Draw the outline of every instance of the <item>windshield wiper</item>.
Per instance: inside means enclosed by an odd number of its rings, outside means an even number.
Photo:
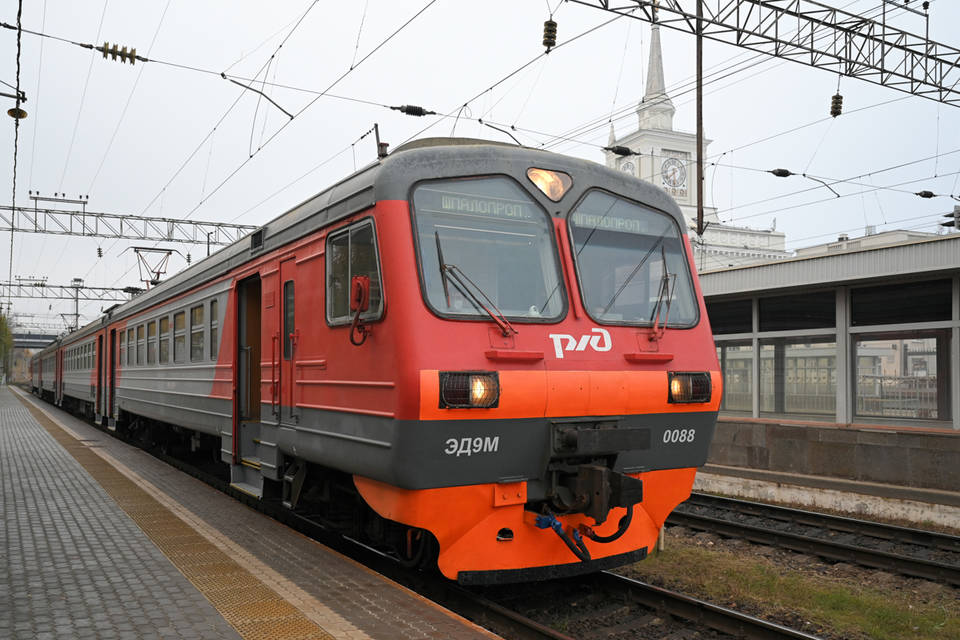
[[[634,268],[615,293],[607,304],[602,310],[601,315],[605,315],[613,305],[619,296],[626,288],[633,278],[640,270],[658,246],[662,246],[664,236],[662,232],[658,237],[656,241]],[[665,228],[664,232],[668,231]]]
[[[435,237],[438,260],[440,271],[444,295],[447,307],[448,309],[450,306],[450,299],[447,279],[441,244],[438,231],[435,231]]]
[[[651,316],[651,320],[653,324],[653,333],[658,339],[665,329],[669,321],[669,315],[672,302],[675,292],[675,288],[676,274],[669,274],[665,252],[665,247],[661,244],[662,269],[663,273],[661,280],[657,301]],[[665,315],[662,330],[659,326],[660,312],[665,296],[666,298],[666,315]]]
[[[438,232],[435,231],[435,239],[437,245],[441,276],[444,287],[444,292],[447,297],[447,304],[449,309],[449,294],[447,286],[447,277],[451,280],[454,285],[477,309],[485,312],[498,326],[501,332],[506,337],[518,333],[492,300],[476,283],[471,280],[461,268],[453,264],[445,263],[442,256],[442,250]],[[487,302],[493,310],[486,306],[473,290],[480,294]],[[473,291],[467,284],[472,285]]]

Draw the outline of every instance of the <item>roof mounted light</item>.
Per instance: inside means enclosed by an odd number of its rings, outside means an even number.
[[[555,202],[560,201],[572,185],[572,179],[570,175],[562,172],[530,167],[527,171],[527,176],[539,190],[551,200]]]

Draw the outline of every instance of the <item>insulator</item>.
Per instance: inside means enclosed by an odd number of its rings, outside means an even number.
[[[843,96],[837,92],[832,98],[831,103],[830,114],[833,118],[841,115],[842,111]]]
[[[97,247],[97,256],[98,258],[102,258],[103,256],[103,251],[101,247]]]
[[[557,30],[557,23],[551,19],[544,22],[543,37],[542,44],[546,47],[548,52],[552,48],[556,46]]]
[[[433,115],[437,112],[428,110],[423,107],[415,105],[404,105],[397,107],[389,107],[392,109],[408,115],[420,117],[427,115]]]
[[[613,153],[617,155],[624,156],[636,155],[632,150],[625,146],[619,145],[615,145],[617,146],[605,147],[603,149]]]
[[[188,265],[191,264],[191,259],[192,261],[191,255],[192,254],[188,253],[186,255],[186,261]]]
[[[926,190],[925,190],[918,192],[914,194],[920,197],[927,199],[935,197],[935,195],[932,191]]]
[[[786,169],[778,168],[779,169],[770,170],[770,173],[777,177],[788,177],[795,174]]]

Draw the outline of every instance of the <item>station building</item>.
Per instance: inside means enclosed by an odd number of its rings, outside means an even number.
[[[875,238],[866,244],[841,238],[839,243],[789,259],[702,272],[701,281],[724,381],[720,420],[710,463],[798,473],[836,475],[839,469],[854,479],[956,491],[960,484],[960,233],[943,236],[928,234],[911,242],[891,235],[889,245]]]

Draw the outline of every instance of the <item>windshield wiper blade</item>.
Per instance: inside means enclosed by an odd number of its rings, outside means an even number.
[[[439,266],[448,308],[449,308],[449,292],[447,284],[448,277],[454,285],[474,306],[478,311],[482,310],[497,324],[504,337],[519,333],[481,287],[471,280],[461,268],[456,265],[444,262],[439,235],[435,230],[435,240],[437,245]],[[467,283],[482,296],[493,309],[488,308],[483,302],[470,288]]]
[[[640,270],[658,246],[662,246],[664,238],[663,234],[661,233],[654,244],[637,264],[615,293],[607,304],[602,310],[601,315],[606,315],[619,296],[626,288],[633,278]]]
[[[448,310],[450,306],[450,299],[447,278],[441,244],[438,231],[435,231],[435,237],[437,253],[441,277],[444,296]]]
[[[665,247],[661,244],[662,271],[663,271],[657,302],[651,317],[654,335],[658,337],[665,329],[669,321],[669,314],[675,292],[675,288],[676,274],[669,274],[665,252]],[[666,297],[666,314],[664,318],[663,327],[659,327],[660,312],[664,301],[664,297]]]
[[[504,337],[519,333],[500,310],[479,286],[475,283],[457,266],[453,264],[445,264],[444,268],[463,294],[467,295],[474,305],[488,314],[493,321],[497,324]],[[487,302],[493,310],[487,307],[483,302],[467,285],[464,280],[472,286]]]

